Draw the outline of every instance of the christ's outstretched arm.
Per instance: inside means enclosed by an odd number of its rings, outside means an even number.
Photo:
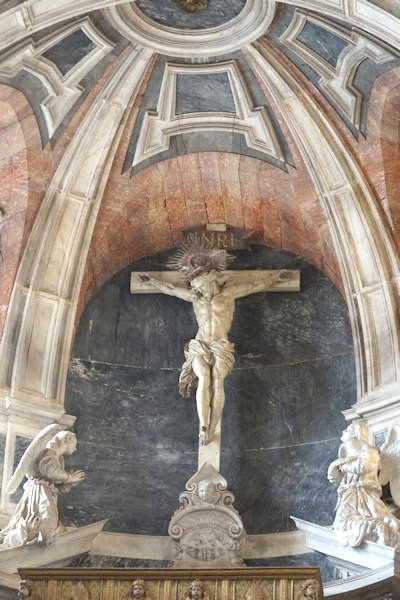
[[[265,273],[262,278],[244,283],[237,284],[228,282],[226,287],[235,299],[247,296],[248,295],[268,290],[274,283],[289,281],[292,277],[290,271],[284,270]]]
[[[139,275],[140,280],[144,283],[149,283],[160,290],[163,294],[174,296],[186,301],[191,302],[193,301],[193,293],[191,289],[187,289],[183,287],[174,285],[170,283],[164,282],[152,277],[147,273]]]

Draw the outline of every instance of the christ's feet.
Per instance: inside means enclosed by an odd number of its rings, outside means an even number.
[[[202,445],[208,445],[212,440],[211,436],[209,435],[208,428],[204,426],[202,426],[200,427],[199,438]]]

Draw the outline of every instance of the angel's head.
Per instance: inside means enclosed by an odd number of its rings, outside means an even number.
[[[296,597],[300,600],[318,600],[319,596],[319,591],[320,587],[318,581],[314,579],[306,579],[303,584],[301,588]]]
[[[204,584],[199,580],[197,579],[193,581],[192,582],[187,592],[186,598],[188,598],[191,600],[200,600],[204,598],[205,593]]]
[[[357,449],[366,448],[370,448],[369,439],[369,430],[367,425],[358,423],[352,423],[344,430],[341,439],[344,444],[350,443]]]
[[[219,495],[217,491],[214,483],[210,480],[201,480],[198,485],[198,494],[200,499],[208,503],[215,503],[218,499]]]
[[[35,588],[32,580],[23,580],[19,582],[18,592],[18,596],[19,600],[23,600],[26,598],[30,598],[28,599],[33,600],[36,596],[35,592]]]
[[[47,444],[46,447],[57,451],[63,454],[70,455],[74,453],[76,449],[77,445],[77,440],[75,434],[69,431],[61,431],[54,436]]]
[[[226,279],[223,274],[222,274],[216,270],[211,270],[211,271],[203,273],[193,279],[190,283],[191,287],[196,295],[200,298],[201,297],[211,300],[215,296],[220,293],[223,287],[226,282]]]
[[[147,595],[147,593],[145,583],[143,579],[136,579],[132,584],[130,592],[130,597],[134,600],[143,600]]]

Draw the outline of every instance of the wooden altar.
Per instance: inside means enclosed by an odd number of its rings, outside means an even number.
[[[21,581],[18,597],[33,600],[131,600],[197,600],[195,591],[191,592],[190,586],[195,579],[203,588],[203,593],[198,596],[199,600],[304,600],[320,600],[324,598],[319,568],[257,568],[192,570],[186,569],[89,569],[80,568],[46,569],[19,569]],[[302,590],[309,585],[314,586],[314,595],[305,595]],[[139,580],[143,586],[142,595],[132,585]]]

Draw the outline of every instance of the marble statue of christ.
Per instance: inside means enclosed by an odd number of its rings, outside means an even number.
[[[215,429],[221,418],[225,402],[224,380],[232,370],[234,363],[234,344],[229,342],[228,337],[233,318],[236,299],[255,293],[268,290],[277,283],[290,281],[293,277],[293,271],[254,271],[248,281],[237,282],[234,275],[229,276],[229,271],[222,273],[217,269],[202,268],[199,275],[189,278],[189,287],[185,287],[161,280],[148,273],[139,275],[139,281],[150,284],[161,292],[192,303],[198,326],[197,335],[185,345],[186,360],[181,371],[179,386],[180,393],[188,398],[192,388],[196,388],[196,401],[199,420],[199,437],[202,445],[208,445],[213,439]]]

